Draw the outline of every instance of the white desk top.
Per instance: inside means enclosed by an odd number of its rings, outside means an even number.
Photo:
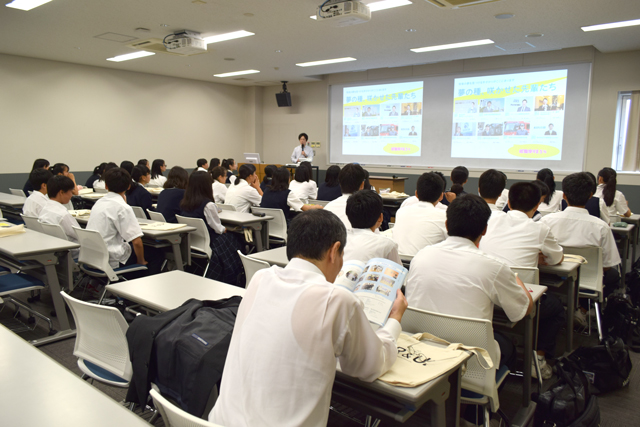
[[[4,384],[0,389],[0,405],[3,409],[1,419],[4,426],[49,426],[82,427],[90,425],[94,427],[129,426],[149,426],[146,422],[88,383],[84,381],[39,350],[28,343],[3,326],[0,326],[0,368]]]
[[[95,193],[80,194],[80,197],[83,199],[92,200],[94,201],[100,199],[109,193],[99,193],[93,192]]]
[[[564,261],[557,265],[549,266],[551,265],[539,265],[539,269],[540,273],[546,273],[555,274],[561,276],[565,276],[576,272],[581,264],[577,263],[568,261]]]
[[[230,211],[224,210],[218,213],[221,222],[234,225],[245,225],[252,224],[264,221],[274,219],[271,216],[259,217],[249,213]]]
[[[175,234],[190,233],[196,231],[196,228],[191,226],[185,225],[186,226],[171,230],[157,230],[141,229],[145,237],[156,239],[162,239],[163,237],[177,235]],[[84,215],[75,217],[79,224],[83,225],[83,226],[87,224],[90,217],[90,215]],[[158,222],[158,221],[149,220],[145,219],[137,218],[140,224],[148,224]]]
[[[621,217],[621,221],[640,225],[640,214],[633,214],[629,217]]]
[[[0,205],[4,205],[9,206],[20,208],[25,204],[26,198],[22,196],[17,196],[12,194],[4,193],[0,193]]]
[[[636,225],[628,222],[627,227],[617,227],[611,226],[611,230],[615,233],[624,234],[630,234]]]
[[[29,256],[41,254],[53,253],[62,250],[69,250],[79,248],[79,244],[51,236],[31,230],[25,229],[25,233],[0,238],[0,252],[15,258],[20,259]]]
[[[289,261],[286,254],[286,246],[268,250],[255,253],[248,255],[248,257],[258,260],[264,261],[272,265],[276,265],[282,267],[286,267]]]
[[[540,299],[543,294],[548,290],[547,286],[531,284],[525,284],[525,286],[529,291],[531,295],[533,301],[536,302]]]
[[[163,312],[179,307],[186,301],[192,298],[203,300],[217,300],[237,296],[244,296],[246,289],[205,278],[181,271],[171,271],[155,275],[129,281],[118,282],[107,286],[108,291],[116,295],[129,299],[146,307]]]

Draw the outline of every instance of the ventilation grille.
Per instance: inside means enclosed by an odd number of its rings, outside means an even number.
[[[203,52],[194,53],[188,54],[183,54],[172,52],[168,52],[162,42],[162,39],[150,38],[151,39],[139,40],[127,44],[127,46],[134,49],[170,55],[177,56],[193,56],[207,53],[207,51]]]
[[[425,1],[434,5],[441,8],[448,8],[452,9],[473,6],[481,4],[501,1],[503,0],[425,0]]]

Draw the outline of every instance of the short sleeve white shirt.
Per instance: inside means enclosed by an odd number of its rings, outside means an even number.
[[[396,218],[395,225],[392,230],[393,239],[398,245],[399,254],[412,255],[417,254],[422,248],[439,243],[447,238],[447,232],[445,224],[446,218],[446,211],[436,208],[432,203],[426,202],[419,202],[407,207],[399,209],[396,214]]]
[[[501,210],[507,205],[508,201],[508,197],[509,191],[508,189],[504,189],[494,205],[499,209],[497,210]]]
[[[245,179],[239,179],[239,183],[230,185],[227,190],[225,198],[225,203],[236,207],[237,211],[246,213],[250,212],[250,208],[253,206],[259,206],[262,198],[255,188],[251,187]]]
[[[351,194],[343,194],[342,196],[328,203],[324,208],[324,210],[329,211],[335,214],[343,223],[348,231],[352,229],[351,224],[346,214],[346,205],[347,201]]]
[[[301,212],[304,205],[304,203],[291,191],[290,191],[287,196],[287,203],[290,208],[297,212]]]
[[[38,218],[40,222],[47,224],[60,225],[65,233],[69,241],[76,243],[79,243],[76,232],[73,227],[81,228],[76,219],[69,213],[65,206],[54,200],[48,200],[46,204],[43,207]],[[76,258],[80,250],[74,249],[72,252],[72,256]]]
[[[629,210],[627,201],[625,197],[622,192],[616,190],[613,203],[609,206],[606,206],[606,203],[604,204],[609,216],[610,217],[618,215],[623,215]],[[604,184],[600,184],[597,188],[595,195],[597,197],[604,201],[604,197],[603,192],[604,188]],[[602,210],[602,203],[600,206]]]
[[[303,150],[301,145],[296,146],[293,151],[291,158],[291,159],[293,163],[297,163],[299,159],[305,159],[311,162],[313,159],[313,149],[307,144],[305,144],[304,152],[306,155],[306,157],[302,155]]]
[[[27,216],[35,217],[39,217],[40,212],[44,206],[49,200],[48,196],[43,194],[39,191],[33,191],[32,194],[27,197],[23,206],[23,214]]]
[[[317,197],[318,190],[316,182],[312,180],[305,182],[299,182],[294,180],[289,183],[289,188],[298,198],[302,200],[307,199],[316,199]]]
[[[105,181],[101,180],[98,180],[94,182],[93,187],[94,190],[99,189],[106,189],[106,186]]]
[[[411,196],[409,197],[403,201],[399,209],[401,209],[405,207],[413,205],[419,202],[419,199],[415,196]]]
[[[548,204],[544,203],[539,204],[538,211],[543,212],[555,213],[561,210],[561,205],[563,198],[563,192],[557,189],[553,194]]]
[[[357,260],[366,263],[373,258],[383,258],[388,259],[402,265],[402,261],[398,253],[398,244],[391,239],[379,233],[375,233],[369,229],[352,229],[347,234],[347,242],[344,251],[344,260]]]
[[[217,234],[221,234],[225,232],[225,227],[223,226],[219,217],[217,207],[213,202],[209,202],[204,209],[204,215],[207,223],[209,227],[213,229]]]
[[[152,178],[147,185],[147,187],[163,187],[164,183],[167,181],[167,177],[166,177],[162,175],[158,175],[156,178]]]
[[[215,203],[224,204],[226,199],[227,187],[225,184],[223,184],[216,180],[213,181],[212,187]]]

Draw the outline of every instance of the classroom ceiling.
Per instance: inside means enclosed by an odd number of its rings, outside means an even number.
[[[603,52],[626,51],[640,49],[640,26],[583,33],[581,26],[636,19],[640,19],[640,0],[505,0],[457,9],[439,8],[424,0],[411,0],[414,4],[372,13],[372,20],[367,23],[339,28],[310,19],[322,0],[114,0],[102,1],[54,0],[29,12],[0,6],[0,53],[123,70],[245,86],[278,84],[282,80],[297,82],[314,81],[326,74],[439,62],[469,58],[554,50],[591,45]],[[189,57],[161,54],[119,63],[109,62],[107,58],[133,52],[124,40],[160,38],[182,29],[198,31],[207,36],[242,30],[253,32],[254,36],[207,45],[208,53]],[[411,48],[461,42],[489,38],[496,44],[424,53],[410,52]],[[358,61],[304,68],[295,63],[336,58],[354,56]],[[212,75],[255,68],[261,73],[221,79]],[[496,19],[495,14],[512,13],[511,19]],[[524,36],[533,33],[544,34],[536,38]],[[139,32],[136,28],[147,28],[149,32]]]

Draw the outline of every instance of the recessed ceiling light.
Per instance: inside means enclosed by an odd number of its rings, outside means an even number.
[[[214,75],[214,77],[221,77],[221,78],[234,76],[258,73],[261,72],[258,70],[245,70],[241,71],[231,72],[227,73],[219,74]]]
[[[51,1],[52,0],[14,0],[10,3],[6,4],[7,7],[28,11]]]
[[[515,16],[514,14],[508,13],[504,13],[495,15],[493,16],[497,19],[509,19]]]
[[[297,66],[304,67],[323,65],[337,63],[353,61],[357,60],[355,59],[357,58],[347,57],[343,57],[345,58],[340,58],[325,60],[316,61],[296,64]]]
[[[169,27],[169,25],[167,24],[160,24],[161,27]]]
[[[408,0],[384,0],[375,2],[368,4],[371,12],[379,11],[412,4],[412,2]],[[313,15],[309,17],[317,21],[317,15]]]
[[[214,43],[235,39],[254,35],[256,34],[243,30],[238,31],[207,37],[204,38],[205,43],[209,44]]]
[[[115,62],[119,62],[140,58],[154,55],[156,54],[152,52],[142,51],[136,51],[138,52],[128,53],[130,54],[121,55],[111,58],[106,59],[109,61]]]
[[[141,27],[139,27],[135,29],[135,32],[145,33],[149,33],[150,31],[150,29]]]
[[[624,21],[618,22],[610,23],[594,25],[591,26],[581,27],[582,30],[586,32],[590,31],[594,31],[608,29],[617,28],[640,25],[640,18],[635,20]]]
[[[280,50],[275,50],[276,53],[281,53],[284,51]]]
[[[475,46],[491,44],[495,42],[487,38],[482,40],[480,40],[465,42],[457,43],[441,45],[426,47],[411,49],[410,50],[417,53],[443,50],[459,48]]]
[[[236,59],[234,58],[224,58],[225,61],[233,61]]]
[[[533,33],[525,35],[525,37],[530,38],[536,38],[541,37],[544,35],[541,33]]]
[[[408,32],[412,33],[410,32],[416,32],[416,30],[414,29],[407,29],[404,31]]]
[[[252,13],[244,13],[243,15],[246,17],[252,17],[255,15]]]

